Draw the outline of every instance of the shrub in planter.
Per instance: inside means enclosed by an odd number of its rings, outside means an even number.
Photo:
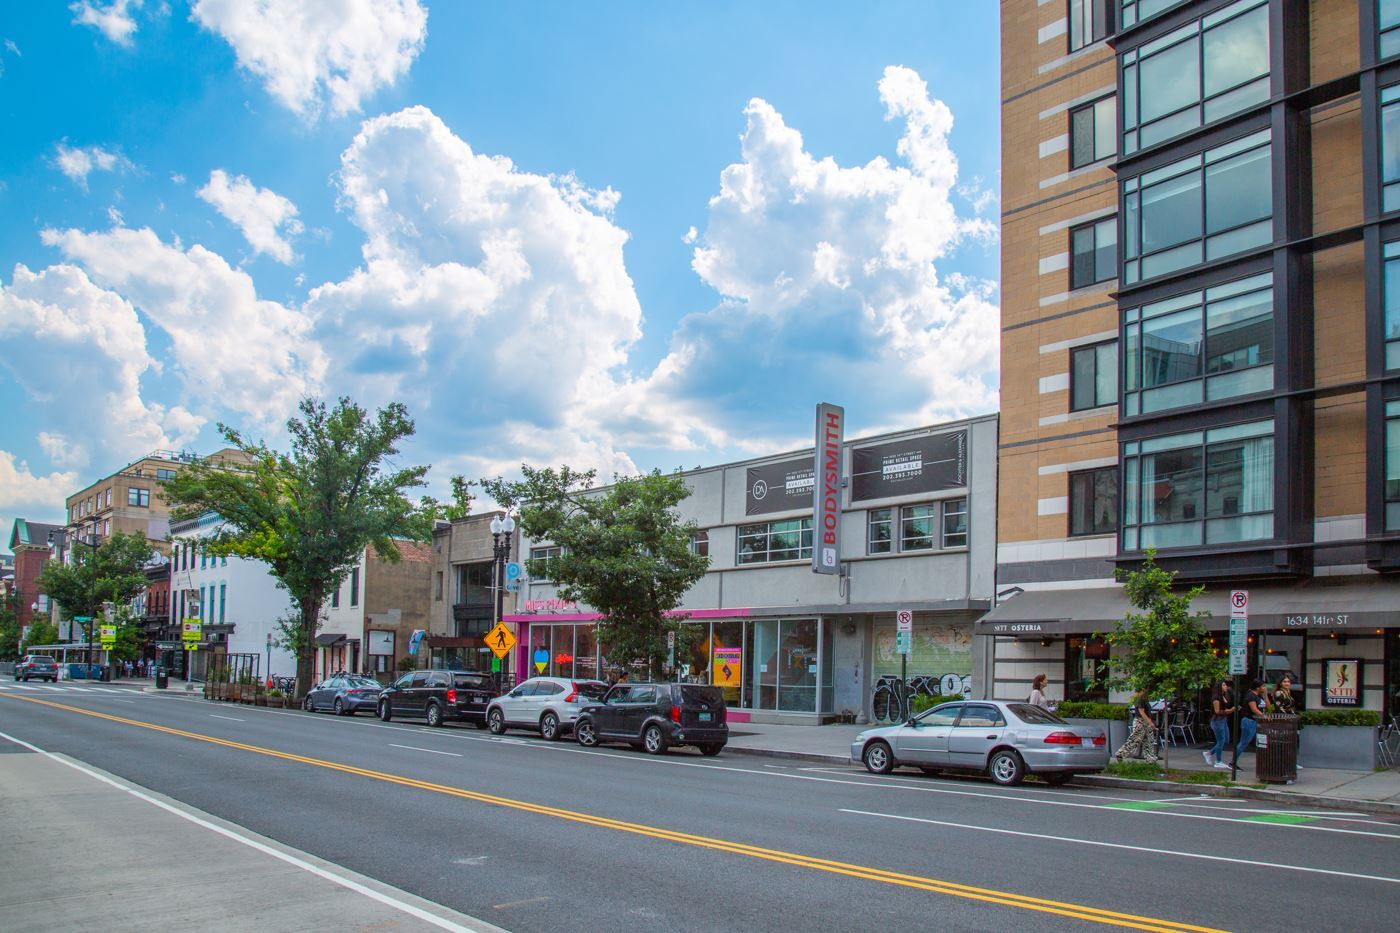
[[[1321,726],[1365,727],[1374,728],[1380,725],[1380,714],[1376,711],[1360,709],[1321,709],[1301,712],[1298,717],[1300,726],[1314,725]]]
[[[1118,721],[1127,721],[1130,717],[1130,707],[1125,704],[1117,704],[1089,701],[1074,701],[1066,700],[1059,703],[1055,711],[1062,719],[1084,719]]]
[[[1376,767],[1377,757],[1376,728],[1380,720],[1379,713],[1369,710],[1345,709],[1308,710],[1300,714],[1299,761],[1307,767],[1370,771]]]
[[[964,700],[963,694],[939,695],[932,695],[920,694],[913,697],[911,703],[911,716],[945,703]]]

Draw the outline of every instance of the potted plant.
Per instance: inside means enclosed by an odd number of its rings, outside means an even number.
[[[284,696],[281,690],[276,687],[272,687],[266,694],[264,701],[266,706],[279,709],[284,707]]]
[[[1057,715],[1074,725],[1092,726],[1101,729],[1106,734],[1110,753],[1120,746],[1128,737],[1130,708],[1125,704],[1118,704],[1101,702],[1064,700],[1054,709]]]
[[[1377,766],[1377,743],[1376,730],[1380,721],[1379,713],[1371,710],[1353,709],[1321,709],[1300,712],[1299,763],[1309,768],[1330,768],[1373,772]]]

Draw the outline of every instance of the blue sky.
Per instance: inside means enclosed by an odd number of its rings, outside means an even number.
[[[348,394],[368,405],[405,400],[420,427],[404,458],[433,464],[434,491],[444,491],[448,474],[493,475],[525,460],[624,471],[715,463],[805,444],[816,401],[843,403],[857,434],[983,412],[996,408],[998,127],[996,4],[963,2],[514,4],[283,0],[82,0],[14,6],[0,25],[0,217],[0,522],[58,519],[64,494],[158,446],[214,450],[220,420],[276,442],[298,396]]]

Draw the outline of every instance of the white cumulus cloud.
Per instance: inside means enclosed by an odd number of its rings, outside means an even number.
[[[364,99],[384,87],[392,86],[407,72],[425,43],[427,12],[418,0],[324,0],[314,3],[303,0],[195,0],[191,18],[232,45],[239,65],[262,80],[268,93],[297,114],[313,120],[328,102],[332,114],[341,115],[358,111]]]
[[[56,144],[53,164],[67,177],[86,191],[88,175],[95,171],[110,172],[126,171],[134,166],[119,152],[98,146],[82,147],[70,147],[64,142],[60,142]]]
[[[109,0],[105,3],[100,0],[80,0],[69,5],[69,10],[74,13],[74,24],[89,26],[97,29],[110,41],[131,48],[137,27],[132,11],[143,7],[143,0]]]
[[[94,281],[130,302],[169,337],[176,366],[190,405],[199,408],[217,407],[244,414],[259,428],[272,429],[291,412],[300,396],[316,390],[325,362],[319,346],[309,339],[310,322],[297,310],[259,297],[249,274],[231,267],[221,256],[197,244],[186,250],[165,243],[150,229],[119,228],[100,233],[52,229],[41,232],[42,240],[82,266]]]
[[[0,450],[0,529],[3,529],[4,541],[8,547],[9,534],[16,518],[58,523],[62,521],[65,497],[79,488],[78,472],[73,471],[56,471],[43,475],[32,472],[27,462],[18,459],[10,451]]]
[[[224,170],[216,169],[211,174],[208,183],[196,191],[197,196],[211,205],[224,217],[238,227],[256,253],[266,253],[284,264],[289,264],[295,259],[289,237],[302,233],[304,227],[297,218],[298,208],[288,199],[266,188],[258,188],[245,176],[230,177]]]

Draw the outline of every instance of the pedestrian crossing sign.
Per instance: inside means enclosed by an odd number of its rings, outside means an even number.
[[[515,635],[503,623],[498,621],[497,625],[486,635],[486,644],[498,658],[504,659],[517,642]]]

